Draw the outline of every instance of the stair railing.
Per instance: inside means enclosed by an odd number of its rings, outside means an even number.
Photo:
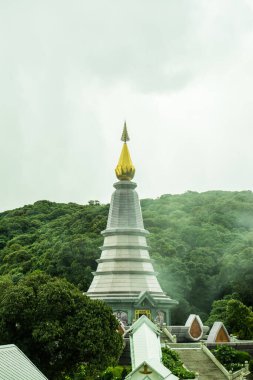
[[[202,350],[213,362],[222,372],[227,378],[229,380],[236,380],[234,379],[241,380],[245,378],[243,377],[250,373],[248,367],[249,367],[247,362],[245,362],[245,366],[241,369],[235,372],[229,371],[227,371],[225,367],[220,363],[212,353],[206,346],[203,341],[202,343],[201,341],[201,348]]]

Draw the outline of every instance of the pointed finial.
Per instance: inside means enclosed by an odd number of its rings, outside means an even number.
[[[127,129],[126,120],[124,123],[123,131],[121,139],[121,141],[125,142],[125,143],[130,140]]]
[[[125,121],[121,139],[124,143],[122,149],[118,164],[115,170],[116,175],[119,180],[125,180],[129,181],[133,179],[135,173],[135,169],[131,159],[130,153],[128,149],[128,145],[125,143],[130,140],[129,137],[127,130],[126,122]]]

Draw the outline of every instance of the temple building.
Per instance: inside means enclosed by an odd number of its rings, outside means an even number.
[[[149,248],[147,244],[146,238],[149,233],[144,227],[138,194],[135,190],[137,185],[132,180],[135,173],[135,169],[131,159],[127,143],[129,140],[127,129],[125,123],[122,136],[123,145],[118,164],[115,170],[118,181],[114,185],[115,190],[112,196],[106,229],[101,233],[104,237],[104,242],[101,248],[102,251],[94,277],[87,294],[92,299],[97,299],[102,300],[112,307],[114,314],[126,325],[130,325],[141,316],[145,315],[152,320],[161,324],[165,323],[170,325],[170,310],[177,302],[164,293],[160,286],[149,253]]]

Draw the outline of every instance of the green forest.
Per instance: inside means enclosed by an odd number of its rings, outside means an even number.
[[[213,301],[221,299],[225,296],[233,294],[247,306],[252,306],[253,302],[253,193],[249,191],[234,192],[218,191],[210,191],[202,193],[189,191],[180,195],[163,195],[157,199],[143,199],[141,203],[145,227],[150,233],[148,240],[150,247],[150,255],[154,259],[160,282],[164,291],[179,302],[173,313],[173,324],[184,324],[189,313],[198,313],[204,322],[208,319]],[[110,205],[101,205],[96,201],[90,201],[88,205],[80,205],[73,203],[63,204],[42,200],[14,210],[2,212],[0,216],[0,277],[9,277],[15,285],[36,269],[50,276],[64,278],[82,291],[86,291],[92,279],[91,272],[95,270],[97,265],[95,260],[99,258],[102,241],[101,231],[105,228]]]

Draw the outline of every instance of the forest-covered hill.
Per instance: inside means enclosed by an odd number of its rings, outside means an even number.
[[[173,323],[183,323],[190,312],[198,313],[205,320],[208,315],[213,300],[221,298],[227,294],[238,293],[242,301],[248,306],[253,305],[253,193],[249,191],[235,192],[213,191],[199,193],[190,191],[181,195],[164,195],[157,199],[146,199],[141,201],[145,226],[150,232],[149,242],[151,255],[155,260],[155,265],[159,275],[159,280],[164,290],[172,297],[180,301],[179,305],[175,311]],[[100,255],[99,247],[102,243],[101,230],[105,229],[109,206],[96,204],[96,202],[83,206],[72,203],[63,204],[46,201],[39,201],[30,205],[0,214],[0,276],[10,275],[15,283],[29,272],[39,269],[53,276],[64,277],[82,290],[86,291],[92,279],[91,271],[96,269],[96,260]]]

